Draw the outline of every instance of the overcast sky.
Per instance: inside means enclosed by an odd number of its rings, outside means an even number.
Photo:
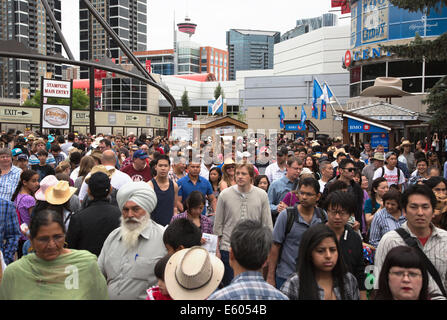
[[[147,20],[148,28],[147,42],[148,50],[165,49],[173,48],[173,34],[174,12],[176,23],[182,22],[187,14],[192,22],[197,24],[196,34],[191,39],[203,46],[211,46],[226,50],[226,31],[233,28],[263,30],[285,32],[295,27],[297,19],[315,17],[332,10],[330,6],[331,0],[226,0],[222,1],[210,0],[148,0]],[[79,0],[62,0],[62,30],[76,59],[79,59]],[[345,24],[350,23],[350,18],[339,19],[339,24]],[[340,12],[334,12],[340,16]],[[342,15],[346,17],[350,15]]]

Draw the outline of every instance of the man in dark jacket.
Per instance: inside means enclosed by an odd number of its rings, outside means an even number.
[[[348,185],[348,193],[354,194],[355,202],[355,209],[354,214],[355,220],[359,223],[354,225],[354,230],[360,230],[361,233],[365,238],[366,234],[366,223],[364,219],[363,212],[363,199],[364,195],[360,185],[353,180],[356,169],[354,163],[351,159],[343,159],[339,165],[340,175],[328,182],[325,187],[323,193],[321,203],[325,202],[329,194],[328,189],[331,184],[332,183],[337,180],[340,180],[344,182]],[[359,226],[357,229],[357,224]]]
[[[108,176],[102,172],[97,172],[90,176],[88,183],[88,193],[94,199],[89,202],[87,207],[74,214],[71,218],[67,233],[66,239],[69,248],[87,250],[96,255],[99,256],[104,242],[110,233],[112,231],[120,226],[120,222],[121,212],[118,207],[111,204],[107,198],[111,194],[112,188]]]
[[[358,233],[353,230],[347,223],[350,216],[355,212],[355,200],[353,195],[348,192],[340,191],[336,191],[329,194],[325,203],[325,207],[328,219],[327,226],[333,230],[339,241],[342,258],[349,272],[353,274],[357,280],[361,299],[366,301],[365,274],[365,262],[363,258],[363,249],[362,240]]]

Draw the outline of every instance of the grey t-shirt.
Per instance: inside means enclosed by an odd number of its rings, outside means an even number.
[[[282,253],[276,269],[276,276],[282,278],[287,279],[292,273],[296,272],[296,260],[298,256],[299,246],[303,233],[311,226],[322,222],[315,210],[311,221],[309,225],[299,214],[298,220],[294,222],[292,228],[286,238],[287,213],[286,209],[279,214],[274,227],[273,234],[273,240],[274,242],[282,245]]]

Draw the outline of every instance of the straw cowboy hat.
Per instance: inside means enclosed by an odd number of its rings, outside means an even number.
[[[223,262],[215,256],[210,254],[207,250],[199,246],[181,250],[172,255],[167,263],[164,275],[165,279],[166,287],[171,297],[175,300],[203,300],[209,297],[215,291],[222,280],[225,268]]]
[[[376,78],[373,86],[367,88],[361,92],[360,96],[373,97],[395,97],[409,96],[414,95],[402,90],[402,81],[400,78],[386,77],[380,77]]]
[[[59,182],[55,185],[50,187],[45,191],[45,198],[47,202],[54,205],[58,205],[66,203],[72,196],[78,188],[70,187],[68,182],[66,181],[57,181]]]
[[[115,170],[114,168],[110,169],[108,169],[103,165],[95,165],[88,174],[85,179],[85,181],[88,185],[89,180],[91,176],[92,175],[97,172],[102,172],[106,174],[109,178],[110,180]]]
[[[372,158],[374,160],[385,161],[384,153],[380,152],[375,152]]]
[[[235,165],[235,161],[232,159],[231,158],[227,158],[224,162],[224,163],[222,167],[222,172],[224,172],[225,171],[227,166],[230,165]]]
[[[410,145],[411,147],[412,144],[409,140],[405,140],[401,143],[400,147],[405,147],[403,146]]]
[[[57,184],[58,183],[58,179],[53,175],[48,175],[41,180],[40,184],[40,188],[36,191],[35,196],[36,199],[42,201],[46,201],[45,197],[45,193],[48,188]]]

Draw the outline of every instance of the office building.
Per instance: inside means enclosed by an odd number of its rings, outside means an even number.
[[[200,73],[213,73],[217,81],[223,81],[228,80],[228,53],[227,51],[207,46],[205,47],[200,47]]]
[[[142,65],[150,72],[162,75],[174,75],[174,49],[166,49],[164,50],[153,50],[137,52],[133,53]],[[119,64],[129,64],[131,63],[127,57],[128,56],[121,56]]]
[[[147,46],[147,11],[146,0],[93,0],[91,3],[108,23],[113,30],[118,35],[122,42],[126,44],[131,51],[145,51]],[[104,57],[108,57],[117,59],[124,54],[114,40],[110,38],[103,28],[90,13],[83,3],[80,1],[80,60],[96,61]],[[88,78],[88,69],[83,67],[81,70],[81,78]]]
[[[227,32],[227,37],[226,41],[228,49],[229,59],[229,80],[235,80],[236,76],[236,71],[241,70],[248,70],[273,69],[273,52],[274,44],[280,42],[280,33],[273,31],[245,30],[241,29],[232,29]]]
[[[33,50],[41,54],[51,56],[61,54],[62,46],[59,38],[55,32],[54,28],[46,17],[45,9],[41,2],[36,0],[32,1],[14,0],[10,1],[0,0],[0,40],[15,40],[23,44]],[[40,80],[42,76],[55,79],[62,79],[62,69],[61,65],[51,63],[16,59],[0,58],[0,97],[11,98],[26,98],[34,94],[40,85]],[[50,0],[49,4],[58,23],[61,23],[61,0]]]
[[[281,35],[281,42],[301,35],[323,27],[337,26],[337,15],[330,13],[326,13],[321,16],[312,18],[300,19],[297,20],[295,28],[288,31]]]

